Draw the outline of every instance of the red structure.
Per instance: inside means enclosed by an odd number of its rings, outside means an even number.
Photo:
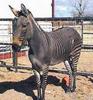
[[[12,57],[12,52],[4,52],[0,53],[0,60],[5,59],[12,58],[13,56]],[[17,53],[18,58],[19,57],[24,56],[26,55],[26,51],[21,51]]]

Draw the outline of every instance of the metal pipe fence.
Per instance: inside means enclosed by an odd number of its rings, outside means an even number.
[[[44,30],[49,32],[50,31],[57,29],[61,27],[72,27],[74,28],[78,31],[81,36],[83,40],[82,52],[83,51],[91,51],[92,53],[93,49],[93,18],[91,17],[79,17],[81,18],[77,17],[64,17],[62,18],[35,18],[35,19]],[[9,19],[0,19],[0,37],[2,38],[1,40],[3,41],[0,41],[0,53],[5,53],[5,50],[7,53],[7,51],[11,52],[11,53],[13,60],[12,59],[13,63],[13,66],[16,68],[18,62],[17,60],[17,56],[16,51],[15,53],[12,49],[12,35],[14,34],[12,34],[15,30],[15,19],[11,19],[11,18]]]

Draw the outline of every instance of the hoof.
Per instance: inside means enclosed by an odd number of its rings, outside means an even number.
[[[70,88],[71,92],[75,92],[75,89],[71,89]]]
[[[67,86],[65,92],[66,93],[71,93],[71,89]]]
[[[75,89],[71,89],[70,87],[66,87],[66,91],[64,92],[68,93],[72,93],[75,92]]]

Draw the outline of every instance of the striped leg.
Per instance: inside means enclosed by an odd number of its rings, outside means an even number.
[[[73,88],[73,82],[72,71],[69,61],[66,60],[64,63],[67,70],[68,70],[69,76],[69,87],[67,91],[68,92],[70,92]]]
[[[73,79],[72,83],[72,87],[71,92],[74,92],[76,87],[76,76],[77,68],[77,64],[75,67],[74,62],[72,58],[70,58],[69,62],[72,72],[72,81]]]
[[[39,73],[38,71],[34,70],[33,71],[36,77],[37,87],[37,91],[38,95],[37,100],[45,100],[45,92],[47,80],[48,72],[48,67],[46,66],[44,66],[43,73]],[[40,75],[41,74],[43,75]]]
[[[37,100],[40,100],[41,96],[41,87],[40,89],[41,84],[40,75],[38,71],[34,70],[33,69],[34,74],[36,77],[37,89],[37,93],[38,95]]]
[[[74,79],[73,84],[73,91],[71,92],[74,92],[76,87],[76,77],[77,69],[77,65],[79,58],[80,54],[80,50],[77,54],[77,51],[76,53],[72,58],[72,66],[71,66],[73,78]]]
[[[70,57],[71,61],[70,59],[70,64],[72,72],[73,82],[73,88],[72,92],[74,92],[76,87],[76,79],[77,65],[80,55],[81,49],[81,43],[77,45],[76,45],[74,49],[71,54],[71,59]]]
[[[42,89],[42,95],[41,100],[45,100],[45,91],[47,83],[48,71],[48,66],[45,65],[43,70],[42,81],[41,87]]]

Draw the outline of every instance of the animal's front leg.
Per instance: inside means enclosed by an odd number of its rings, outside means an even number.
[[[37,100],[40,100],[41,96],[41,78],[39,72],[35,70],[33,70],[34,74],[36,77],[37,88],[37,92],[38,96],[37,95]]]
[[[41,96],[42,99],[40,100],[45,100],[45,91],[47,83],[48,71],[48,66],[46,65],[44,65],[42,71],[43,69],[42,82],[41,86],[42,90],[42,98]]]
[[[34,73],[36,77],[37,84],[38,92],[38,100],[45,100],[45,92],[46,86],[47,76],[48,70],[48,66],[43,64],[37,59],[33,56],[32,55],[28,57],[30,58],[32,62],[32,66]]]
[[[33,70],[33,71],[36,77],[37,87],[37,91],[38,97],[37,95],[37,100],[45,100],[45,92],[47,80],[48,72],[48,67],[44,67],[44,70],[43,68],[42,73],[37,72],[39,71]]]

